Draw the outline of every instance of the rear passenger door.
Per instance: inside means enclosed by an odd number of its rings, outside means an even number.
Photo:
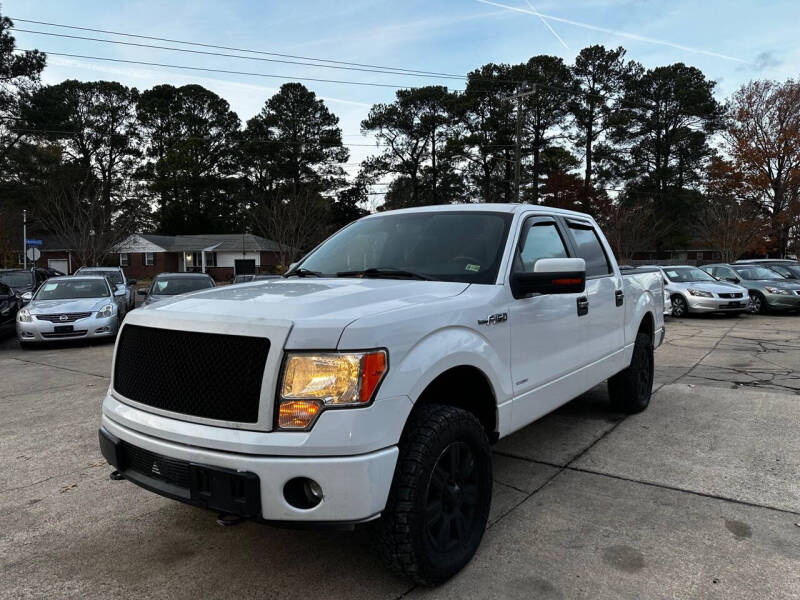
[[[614,272],[610,258],[610,250],[605,247],[599,234],[591,222],[567,217],[566,221],[575,255],[586,260],[586,286],[585,295],[589,302],[588,325],[583,343],[585,355],[589,363],[605,360],[609,361],[608,369],[609,375],[618,371],[616,357],[621,358],[624,345],[624,296],[622,278]]]

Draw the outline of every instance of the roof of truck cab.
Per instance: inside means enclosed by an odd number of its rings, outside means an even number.
[[[465,203],[459,204],[433,205],[400,209],[376,213],[363,217],[367,219],[387,214],[401,214],[435,212],[494,212],[512,213],[527,212],[554,214],[592,220],[591,216],[587,214],[568,210],[545,206],[516,203]]]

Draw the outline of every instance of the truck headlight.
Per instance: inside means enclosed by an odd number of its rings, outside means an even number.
[[[17,318],[19,322],[32,322],[33,318],[28,308],[23,308],[17,312]]]
[[[687,290],[689,294],[693,296],[704,297],[712,298],[713,294],[709,292],[701,290],[690,288]]]
[[[790,291],[785,289],[776,287],[766,286],[765,288],[768,293],[782,295],[791,295]]]
[[[387,370],[387,353],[383,350],[366,352],[310,354],[302,353],[288,353],[284,366],[280,390],[277,425],[280,429],[303,430],[312,425],[319,413],[327,408],[363,406],[369,403]]]
[[[97,318],[110,318],[113,314],[113,305],[109,304],[101,308],[97,313]]]

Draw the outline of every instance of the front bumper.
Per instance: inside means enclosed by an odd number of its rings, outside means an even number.
[[[116,336],[118,328],[118,322],[116,314],[106,318],[98,318],[94,315],[78,320],[71,323],[64,324],[34,319],[30,322],[16,322],[17,339],[24,343],[37,343],[61,340],[112,338]],[[72,331],[60,332],[56,327],[72,326]]]
[[[737,298],[732,299],[724,298],[712,298],[693,296],[687,294],[686,298],[688,307],[691,312],[744,312],[748,310],[749,304],[749,297]]]
[[[353,456],[313,456],[301,457],[252,455],[212,450],[167,441],[143,434],[118,424],[104,415],[100,432],[102,451],[107,460],[129,480],[156,493],[185,502],[221,510],[218,505],[204,504],[192,487],[171,484],[167,487],[152,473],[142,473],[140,468],[120,462],[112,446],[104,438],[119,441],[165,459],[190,464],[197,468],[236,474],[257,481],[258,515],[234,511],[227,512],[267,521],[306,523],[350,523],[366,521],[378,517],[386,504],[399,451],[396,446]],[[318,483],[323,493],[323,500],[312,509],[300,509],[289,504],[284,496],[284,487],[288,481],[298,477],[309,478]]]

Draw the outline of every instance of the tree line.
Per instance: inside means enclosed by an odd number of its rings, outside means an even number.
[[[123,238],[135,230],[172,234],[253,231],[283,244],[285,264],[332,232],[364,214],[371,198],[379,210],[451,202],[524,202],[585,211],[598,218],[623,261],[640,251],[703,246],[721,251],[727,261],[748,253],[783,255],[800,249],[800,82],[752,81],[722,103],[715,98],[715,84],[696,68],[680,63],[648,69],[627,57],[624,48],[586,47],[570,65],[556,56],[538,55],[521,65],[487,64],[467,74],[463,91],[436,85],[398,90],[392,102],[374,104],[360,128],[377,140],[376,153],[362,162],[357,176],[348,177],[344,168],[350,156],[335,114],[301,83],[286,83],[244,124],[225,99],[199,85],[158,85],[143,92],[114,81],[40,83],[47,57],[38,51],[16,52],[9,19],[2,18],[0,26],[0,247],[9,248],[22,207],[28,207],[38,229],[57,235],[76,250],[86,264],[98,263]]]

